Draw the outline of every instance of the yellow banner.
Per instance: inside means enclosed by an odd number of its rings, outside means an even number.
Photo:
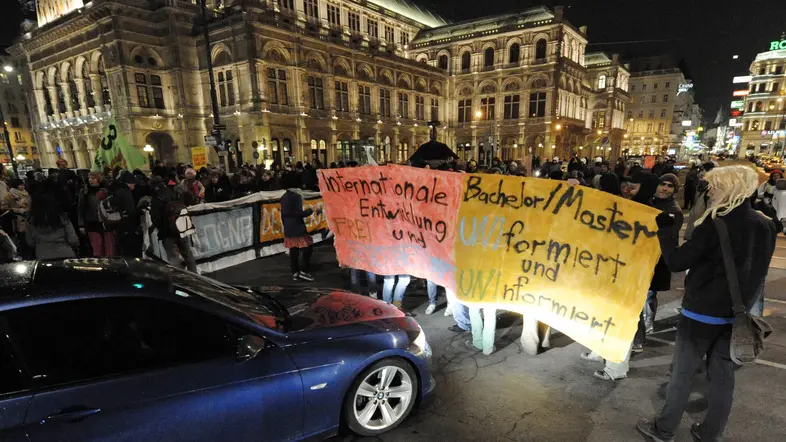
[[[658,210],[610,194],[560,181],[497,175],[460,174],[399,166],[319,170],[320,187],[329,217],[329,227],[336,237],[335,245],[340,264],[385,275],[408,274],[433,281],[452,290],[462,302],[472,305],[515,311],[535,316],[610,360],[621,361],[627,356],[660,252],[655,221]]]
[[[455,247],[456,270],[456,295],[463,301],[531,314],[607,358],[616,362],[624,359],[637,328],[638,321],[660,252],[654,220],[657,210],[589,188],[569,185],[565,182],[541,179],[519,179],[489,175],[476,175],[465,178],[458,213]]]
[[[207,147],[202,146],[198,147],[192,147],[192,165],[194,169],[198,171],[200,169],[207,166],[208,162],[208,152]]]

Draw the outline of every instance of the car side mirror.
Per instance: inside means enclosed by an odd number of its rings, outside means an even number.
[[[238,344],[236,352],[236,359],[239,363],[256,357],[265,347],[265,342],[263,338],[253,335],[244,335],[238,340]]]

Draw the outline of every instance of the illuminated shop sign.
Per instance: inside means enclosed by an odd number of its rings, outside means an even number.
[[[744,101],[742,100],[735,100],[731,102],[731,109],[743,109],[744,107]]]
[[[679,95],[682,93],[690,91],[693,87],[694,85],[690,83],[686,83],[688,84],[681,84],[678,86],[678,90],[677,95]]]
[[[770,51],[781,50],[786,50],[786,40],[782,40],[780,41],[772,41],[770,44]]]
[[[735,97],[739,97],[746,96],[751,92],[747,89],[743,89],[745,90],[738,90],[734,91],[732,95]]]
[[[752,80],[752,76],[748,75],[749,76],[737,76],[733,77],[733,83],[736,84],[744,83],[748,83]]]

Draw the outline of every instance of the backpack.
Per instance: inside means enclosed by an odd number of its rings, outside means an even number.
[[[104,225],[114,225],[120,223],[122,219],[122,214],[115,204],[113,195],[110,195],[100,201],[98,208],[98,217]]]
[[[168,203],[166,207],[169,224],[169,228],[171,232],[178,232],[181,237],[186,237],[196,233],[195,227],[188,212],[186,205],[180,201],[173,201]]]

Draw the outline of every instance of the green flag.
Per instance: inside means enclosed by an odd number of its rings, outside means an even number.
[[[145,158],[138,150],[129,144],[124,136],[120,133],[115,118],[111,117],[109,121],[92,166],[92,171],[103,171],[106,166],[112,169],[117,166],[123,169],[132,170],[143,167],[146,162]]]

